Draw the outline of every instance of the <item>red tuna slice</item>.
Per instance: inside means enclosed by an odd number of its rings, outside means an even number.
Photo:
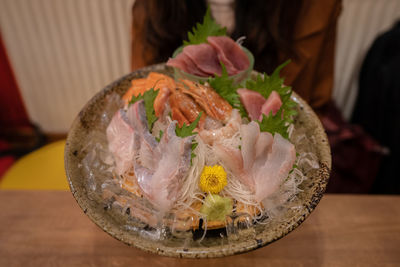
[[[187,73],[203,77],[207,77],[210,75],[200,70],[192,60],[192,59],[182,52],[183,53],[178,54],[175,58],[171,58],[167,61],[166,65],[168,66],[175,67]]]
[[[265,98],[259,93],[254,91],[243,88],[237,90],[238,95],[239,93],[240,100],[244,106],[249,116],[252,120],[258,120],[261,115],[261,109],[262,107],[266,102]]]
[[[267,116],[269,115],[272,110],[272,114],[275,115],[281,107],[282,103],[280,96],[276,91],[272,91],[268,98],[262,106],[261,109],[261,114],[259,115],[259,119],[261,122],[262,118],[262,114],[264,114]]]
[[[237,43],[230,38],[225,36],[211,36],[207,38],[208,43],[217,51],[219,60],[224,64],[226,68],[229,75],[233,75],[248,68],[250,64],[249,60],[246,54],[240,47]]]
[[[220,63],[218,59],[217,53],[212,46],[206,43],[195,45],[189,45],[184,47],[183,52],[185,54],[192,60],[198,69],[207,74],[212,75],[216,74],[221,75],[222,69]]]

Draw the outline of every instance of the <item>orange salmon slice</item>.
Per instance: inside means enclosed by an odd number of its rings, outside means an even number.
[[[146,78],[135,79],[131,81],[132,86],[128,90],[123,97],[125,104],[127,105],[133,96],[137,96],[144,93],[152,88],[155,90],[160,90],[154,102],[154,108],[156,116],[160,117],[163,113],[165,108],[165,104],[168,100],[170,93],[176,86],[175,81],[170,77],[166,75],[159,73],[155,72],[151,72]]]

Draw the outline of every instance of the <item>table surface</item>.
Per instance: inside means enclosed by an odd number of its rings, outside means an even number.
[[[4,191],[0,192],[0,266],[169,266],[228,266],[400,266],[400,196],[344,195],[325,195],[316,209],[305,222],[287,236],[267,246],[248,253],[223,258],[198,260],[169,258],[151,254],[126,245],[116,240],[97,227],[81,210],[69,192],[33,191]]]

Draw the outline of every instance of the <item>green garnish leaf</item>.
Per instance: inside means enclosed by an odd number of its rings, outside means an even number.
[[[196,158],[196,154],[193,152],[198,145],[198,143],[194,141],[192,142],[191,151],[192,149],[191,156],[191,163],[192,165],[192,161],[195,156]]]
[[[153,125],[157,120],[158,119],[156,115],[155,116],[154,105],[154,101],[158,94],[158,89],[156,90],[155,91],[153,87],[142,94],[140,94],[136,97],[137,96],[132,96],[131,100],[129,103],[129,105],[133,104],[138,101],[143,99],[145,107],[145,109],[148,125],[149,131],[151,132]]]
[[[288,139],[288,129],[289,125],[287,124],[285,120],[282,119],[282,109],[280,109],[274,116],[271,111],[269,115],[267,116],[264,114],[262,114],[262,120],[256,122],[258,123],[260,127],[260,131],[264,132],[268,132],[272,134],[278,133],[283,137],[287,139]]]
[[[155,139],[158,141],[156,142],[160,142],[160,141],[162,137],[164,132],[161,130],[159,132],[159,137],[155,137]]]
[[[233,206],[233,202],[231,198],[223,197],[219,195],[215,194],[208,194],[206,198],[204,199],[204,203],[201,208],[200,211],[202,214],[206,215],[207,220],[212,221],[225,221],[226,216],[232,213]]]
[[[182,137],[182,138],[190,136],[197,134],[198,133],[192,131],[197,127],[197,126],[199,122],[202,115],[202,112],[200,112],[196,119],[191,124],[187,126],[186,123],[183,123],[182,127],[180,127],[177,125],[175,129],[175,132],[178,137]],[[191,165],[193,159],[196,155],[193,151],[198,145],[198,144],[193,138],[191,149]]]
[[[267,99],[270,95],[272,91],[276,91],[280,96],[282,104],[278,112],[273,116],[271,112],[268,116],[263,115],[262,120],[258,122],[260,126],[260,130],[272,133],[273,134],[277,132],[285,138],[288,139],[288,132],[287,132],[289,124],[293,122],[293,118],[297,113],[296,106],[297,108],[297,103],[291,99],[292,87],[284,85],[284,79],[280,76],[280,72],[286,65],[290,63],[290,60],[288,60],[276,68],[270,76],[265,73],[262,75],[258,74],[255,80],[250,79],[246,81],[246,88],[257,92]]]
[[[250,79],[246,81],[246,88],[254,91],[258,92],[267,99],[272,91],[276,91],[281,97],[289,92],[291,93],[291,87],[283,85],[284,79],[280,77],[280,72],[286,65],[290,63],[290,60],[288,60],[282,64],[275,69],[273,73],[269,77],[266,73],[262,74],[264,75],[258,74],[255,81]],[[290,93],[289,96],[290,99]]]
[[[247,114],[240,100],[237,90],[241,85],[234,82],[233,78],[229,77],[225,66],[221,61],[222,71],[221,76],[215,75],[215,77],[210,77],[208,80],[209,85],[223,98],[234,108],[237,108],[240,112],[241,117],[247,117]]]
[[[192,32],[188,32],[188,41],[184,41],[184,46],[189,45],[200,44],[206,42],[208,36],[222,36],[226,35],[226,29],[225,27],[223,28],[218,24],[215,21],[211,16],[210,8],[208,7],[202,23],[197,23],[195,27],[193,27]]]
[[[295,108],[298,104],[290,98],[292,93],[292,87],[284,85],[284,79],[280,77],[280,71],[291,62],[288,60],[282,64],[275,69],[273,73],[269,76],[265,73],[262,75],[257,75],[256,80],[247,80],[246,84],[246,88],[260,93],[262,95],[267,99],[272,91],[276,91],[280,96],[282,103],[281,110],[283,110],[283,120],[289,123],[293,122],[292,118],[298,113]]]
[[[138,101],[143,99],[143,95],[141,94],[137,95],[139,96],[134,96],[134,94],[129,102],[128,106],[129,104],[129,106],[137,102],[138,102]]]
[[[193,121],[190,125],[186,125],[186,123],[183,123],[182,127],[179,127],[177,124],[175,131],[177,136],[182,138],[194,135],[195,134],[193,131],[197,126],[202,114],[202,112],[200,112],[195,121]]]

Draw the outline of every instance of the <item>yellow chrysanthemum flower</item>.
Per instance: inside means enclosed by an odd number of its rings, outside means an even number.
[[[200,177],[199,185],[201,190],[205,192],[209,192],[214,194],[218,194],[227,184],[227,175],[223,167],[219,165],[216,165],[212,166],[206,166],[204,167]]]

